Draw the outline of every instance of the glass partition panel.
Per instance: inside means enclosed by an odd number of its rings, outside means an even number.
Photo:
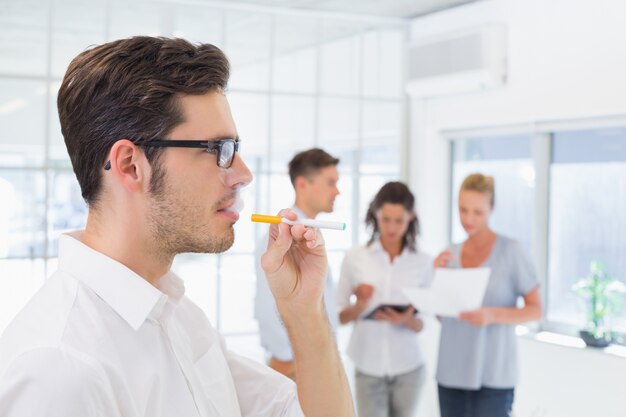
[[[584,131],[556,132],[553,137],[553,153],[550,174],[549,276],[548,281],[548,320],[583,326],[585,321],[586,302],[572,292],[572,285],[582,278],[589,276],[591,261],[602,263],[607,274],[626,283],[626,217],[623,212],[626,205],[626,129],[603,129]],[[626,331],[626,317],[623,312],[613,316],[614,324],[620,331]]]
[[[472,173],[480,173],[494,177],[495,185],[495,206],[490,221],[491,228],[496,232],[518,240],[530,254],[532,229],[534,222],[534,202],[535,172],[531,149],[531,137],[527,135],[510,136],[454,140],[453,147],[452,187],[451,193],[452,199],[451,213],[452,219],[452,242],[462,242],[467,236],[461,225],[458,212],[458,193],[463,180]]]

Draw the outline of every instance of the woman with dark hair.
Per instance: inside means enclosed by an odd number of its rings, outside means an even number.
[[[402,292],[403,288],[424,286],[429,282],[432,271],[432,258],[417,250],[416,239],[419,232],[419,222],[414,209],[414,196],[405,184],[398,182],[389,182],[380,189],[371,203],[366,216],[366,225],[372,229],[371,238],[366,245],[356,247],[349,251],[343,261],[338,289],[338,299],[341,324],[355,321],[348,352],[355,365],[356,399],[359,417],[409,417],[414,415],[425,376],[424,360],[416,335],[423,327],[423,322]]]

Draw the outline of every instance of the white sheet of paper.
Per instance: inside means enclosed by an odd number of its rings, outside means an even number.
[[[481,307],[491,272],[491,268],[460,268],[456,269],[442,268],[437,268],[431,286],[427,288],[406,288],[402,290],[413,305],[421,312],[436,314],[442,316],[457,317],[460,312],[474,310]]]

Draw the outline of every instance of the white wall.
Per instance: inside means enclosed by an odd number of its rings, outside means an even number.
[[[438,251],[447,244],[448,150],[438,133],[445,130],[516,124],[527,124],[530,129],[535,122],[583,118],[607,115],[626,114],[626,26],[622,23],[626,12],[626,3],[614,0],[525,0],[495,0],[478,2],[414,20],[411,29],[411,39],[419,40],[495,22],[504,24],[507,28],[508,46],[508,79],[505,87],[486,92],[425,99],[411,99],[410,125],[411,155],[411,182],[418,193],[420,215],[424,218],[423,247],[433,252]]]
[[[521,367],[520,372],[521,383],[517,387],[514,409],[516,417],[581,417],[585,416],[622,417],[626,416],[626,398],[624,394],[624,377],[626,373],[626,360],[624,347],[612,347],[620,356],[591,348],[563,346],[520,336],[518,343]]]
[[[478,2],[414,20],[411,26],[411,40],[426,39],[491,23],[501,23],[507,27],[508,77],[505,87],[490,91],[426,99],[411,98],[410,115],[410,183],[417,194],[419,215],[422,221],[422,249],[435,254],[448,245],[450,156],[448,143],[442,139],[442,131],[513,125],[525,125],[530,131],[536,122],[569,120],[626,114],[626,3],[615,0],[493,0]],[[564,416],[571,417],[594,415],[611,416],[626,416],[626,400],[614,394],[617,387],[624,386],[626,359],[583,349],[557,347],[541,342],[525,340],[520,343],[522,380],[518,388],[516,417]],[[426,344],[436,344],[436,337],[423,338]],[[594,398],[602,400],[595,404]],[[428,415],[437,415],[436,410]]]

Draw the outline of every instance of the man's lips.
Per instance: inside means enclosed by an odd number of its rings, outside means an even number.
[[[235,212],[236,211],[231,211],[227,209],[221,209],[223,210],[218,210],[218,214],[219,213],[235,221],[236,221],[240,218],[239,213]]]
[[[222,207],[218,209],[218,211],[231,210],[231,208],[235,203],[235,199],[230,199],[232,200],[229,200],[221,206]]]
[[[221,214],[235,221],[239,220],[239,213],[243,207],[243,202],[239,196],[235,196],[224,203],[217,211]]]

